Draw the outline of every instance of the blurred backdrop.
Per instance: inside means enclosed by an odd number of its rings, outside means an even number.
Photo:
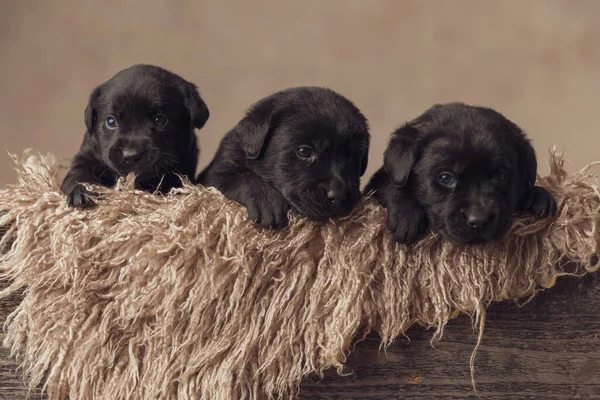
[[[572,171],[600,157],[600,24],[600,1],[556,0],[326,0],[279,1],[167,0],[124,1],[120,0],[5,0],[0,2],[0,185],[16,180],[7,151],[19,152],[28,147],[70,158],[78,149],[84,132],[83,114],[90,91],[119,70],[139,62],[158,64],[197,84],[210,109],[211,117],[199,136],[201,147],[200,168],[208,164],[223,134],[237,122],[250,104],[279,89],[299,85],[326,85],[350,98],[370,120],[372,140],[369,174],[379,167],[388,136],[397,125],[417,115],[434,103],[457,100],[494,107],[527,130],[537,149],[541,173],[546,173],[547,148],[555,144],[572,161],[568,168]]]

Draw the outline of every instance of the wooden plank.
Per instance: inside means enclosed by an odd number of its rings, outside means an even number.
[[[0,346],[0,399],[5,400],[21,400],[26,398],[28,393],[27,383],[22,373],[18,368],[16,361],[10,357],[10,353],[9,349]],[[1,300],[0,301],[0,325],[2,327],[7,317],[17,306],[21,300],[21,296],[17,295],[13,295]],[[40,398],[39,391],[31,393],[33,399]],[[4,341],[5,335],[3,329],[0,333],[0,343]],[[6,282],[0,281],[0,289],[6,287]]]
[[[489,309],[483,340],[476,359],[476,381],[479,394],[486,399],[600,399],[600,281],[597,274],[582,279],[562,278],[557,286],[542,293],[531,302],[519,308],[515,303],[496,304]],[[313,378],[302,385],[302,399],[477,399],[471,387],[469,364],[469,358],[476,342],[469,317],[462,316],[448,324],[443,340],[432,348],[430,344],[431,333],[422,327],[409,330],[410,343],[406,338],[399,338],[387,351],[387,356],[379,352],[377,336],[370,336],[349,358],[349,363],[356,376],[343,378],[330,373],[320,382]]]

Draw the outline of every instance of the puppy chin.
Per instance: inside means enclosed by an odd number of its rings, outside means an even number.
[[[443,235],[445,239],[455,244],[480,244],[495,240],[501,239],[506,232],[507,224],[503,223],[504,219],[499,218],[490,226],[483,229],[472,229],[464,224],[458,223],[452,218],[448,218],[439,231]]]
[[[152,175],[156,174],[156,168],[158,165],[158,159],[154,155],[149,152],[146,152],[141,159],[133,164],[128,164],[124,162],[120,159],[109,159],[107,164],[120,176],[125,176],[130,173],[134,173],[139,176],[143,176]]]
[[[346,201],[343,205],[337,206],[330,206],[326,199],[322,200],[317,198],[317,196],[308,196],[305,194],[301,196],[297,194],[284,195],[284,196],[290,205],[300,214],[312,220],[326,220],[326,219],[343,217],[349,215],[352,210],[357,203],[359,196],[353,196]]]
[[[440,230],[440,232],[445,240],[458,245],[461,244],[472,244],[484,242],[485,240],[481,239],[477,233],[458,232],[446,226]]]
[[[106,164],[118,175],[121,176],[125,176],[132,172],[134,172],[132,167],[128,167],[123,165],[119,162],[112,161],[110,158],[106,160]]]
[[[127,166],[119,162],[110,161],[109,166],[120,176],[126,176],[130,173],[137,173],[136,169],[136,165],[131,166]]]

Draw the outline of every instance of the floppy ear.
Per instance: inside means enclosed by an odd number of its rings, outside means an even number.
[[[411,171],[417,159],[417,144],[419,140],[420,134],[409,122],[394,132],[386,150],[384,154],[384,169],[389,177],[393,185],[399,187],[404,187],[408,180]]]
[[[533,187],[537,178],[537,161],[534,149],[529,139],[525,135],[522,129],[510,120],[503,118],[500,127],[503,131],[509,134],[509,137],[517,153],[518,161],[518,169],[523,178],[523,181],[526,187]]]
[[[535,199],[535,192],[533,189],[537,176],[537,162],[535,152],[528,139],[522,138],[521,142],[518,146],[517,152],[519,159],[519,164],[518,171],[523,177],[520,187],[522,188],[521,197],[519,200],[518,205],[521,209],[530,209]]]
[[[517,168],[523,183],[526,187],[533,187],[537,178],[537,161],[535,152],[530,140],[526,137],[525,133],[518,125],[511,121],[495,110],[488,108],[481,108],[494,122],[492,125],[493,128],[499,130],[501,134],[505,136],[517,154]]]
[[[369,157],[368,151],[368,147],[367,150],[361,159],[360,162],[361,163],[360,176],[363,176],[365,173],[367,168],[368,162],[368,155]]]
[[[359,161],[360,162],[359,167],[360,165],[360,176],[362,177],[366,171],[368,164],[369,154],[370,136],[367,131],[365,134],[366,140],[367,141],[361,142],[362,151],[364,152]]]
[[[236,126],[234,130],[241,146],[246,154],[247,159],[256,159],[260,156],[267,138],[272,130],[273,115],[275,110],[273,99],[269,98],[260,102],[248,111],[246,115]]]
[[[89,97],[88,103],[85,109],[84,116],[84,120],[86,127],[87,132],[91,134],[93,133],[95,125],[97,121],[97,103],[99,99],[101,92],[101,88],[97,86],[92,92]]]
[[[527,184],[530,188],[534,186],[537,178],[537,160],[534,148],[533,147],[528,139],[524,139],[524,142],[519,150],[519,155],[521,159],[525,169],[527,176]]]
[[[190,113],[192,122],[194,127],[200,130],[205,124],[208,119],[210,114],[207,106],[200,96],[197,87],[192,83],[186,81],[185,93],[185,97],[186,105]]]
[[[517,160],[518,186],[521,191],[519,202],[520,209],[529,209],[534,199],[534,191],[530,190],[534,187],[537,177],[537,161],[535,151],[530,142],[521,128],[513,122],[502,116],[497,123],[497,128],[505,135],[516,152]],[[492,110],[494,118],[497,118],[498,113]]]
[[[537,176],[537,162],[535,152],[530,142],[519,128],[515,126],[512,131],[519,136],[515,136],[515,144],[518,160],[517,170],[521,177],[519,184],[519,188],[521,189],[520,198],[518,201],[518,207],[525,210],[530,208],[535,198],[535,192],[533,189]]]
[[[384,169],[392,182],[393,186],[404,187],[407,182],[413,167],[417,160],[419,151],[419,144],[423,135],[421,130],[425,129],[425,126],[433,123],[436,116],[444,108],[444,104],[435,104],[418,117],[402,126],[394,132],[386,150],[384,154]]]

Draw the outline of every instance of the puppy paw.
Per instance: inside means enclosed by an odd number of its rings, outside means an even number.
[[[248,217],[255,223],[263,227],[268,228],[282,229],[288,225],[288,219],[287,214],[290,207],[288,204],[278,192],[272,191],[275,192],[265,196],[255,197],[248,203]]]
[[[92,206],[95,204],[91,198],[95,196],[95,194],[88,191],[83,185],[77,184],[67,195],[67,202],[70,207],[83,208],[87,208]]]
[[[532,187],[532,202],[529,211],[541,217],[555,217],[557,210],[557,205],[555,200],[549,192],[545,189],[538,186]]]
[[[427,216],[422,208],[416,206],[409,209],[397,209],[393,207],[388,209],[388,227],[395,241],[404,244],[409,244],[414,243],[421,239],[425,235],[428,224]]]

